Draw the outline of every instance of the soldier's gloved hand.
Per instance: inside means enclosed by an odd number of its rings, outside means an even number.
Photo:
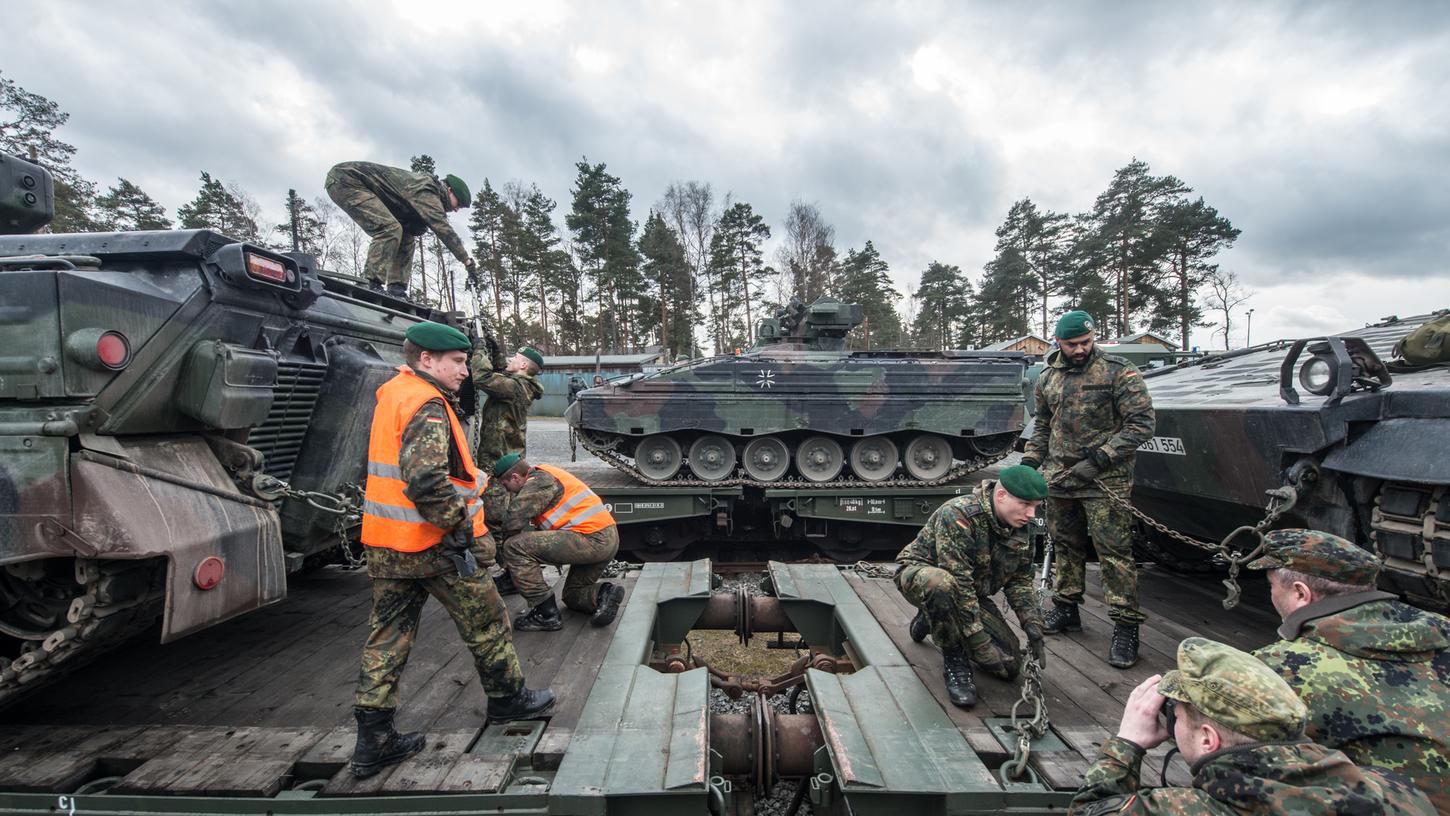
[[[1090,484],[1110,463],[1106,454],[1099,449],[1094,449],[1068,471],[1069,477],[1076,479],[1082,484]]]
[[[469,277],[470,282],[476,286],[479,285],[480,281],[477,275],[477,263],[471,258],[464,261],[464,267]]]
[[[463,522],[445,534],[441,543],[460,576],[469,577],[475,574],[478,568],[477,561],[471,549],[473,541],[471,524],[466,517]]]
[[[979,632],[968,639],[967,643],[971,660],[979,665],[990,674],[1005,679],[1013,676],[1012,662],[1011,657],[1002,650],[985,630]]]
[[[1038,459],[1025,457],[1020,460],[1020,464],[1028,467],[1034,470],[1038,470],[1041,466],[1041,462]]]
[[[1028,649],[1040,668],[1045,668],[1046,662],[1045,634],[1041,624],[1031,624],[1023,627],[1028,641]]]

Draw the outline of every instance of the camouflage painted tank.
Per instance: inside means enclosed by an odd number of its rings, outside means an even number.
[[[363,482],[373,392],[401,362],[402,331],[427,312],[319,273],[308,256],[277,254],[209,230],[73,235],[0,236],[0,507],[0,705],[161,620],[161,639],[171,640],[285,597],[287,574],[338,557],[339,538],[355,523],[332,498]],[[40,168],[0,156],[0,225],[27,232],[47,222],[49,179]]]
[[[1006,456],[1024,423],[1024,355],[1014,352],[844,351],[845,335],[863,320],[863,307],[823,297],[807,307],[797,302],[778,316],[761,322],[757,346],[746,353],[700,360],[582,391],[565,416],[584,446],[608,462],[651,484],[796,484],[804,486],[940,484]]]
[[[1267,491],[1288,483],[1298,492],[1295,505],[1274,527],[1311,527],[1353,540],[1385,557],[1381,584],[1431,608],[1450,609],[1450,364],[1416,367],[1396,363],[1392,351],[1396,343],[1435,314],[1386,321],[1334,336],[1271,343],[1144,373],[1157,415],[1156,437],[1140,449],[1135,472],[1134,504],[1158,520],[1199,539],[1217,541],[1239,526],[1263,519]],[[1150,555],[1172,567],[1211,566],[1205,553],[1146,530],[1143,541]]]

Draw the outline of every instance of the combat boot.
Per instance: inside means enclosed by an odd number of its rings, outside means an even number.
[[[370,291],[379,292],[384,292],[385,288],[383,282],[377,278],[369,278],[367,287]]]
[[[384,767],[394,764],[418,753],[425,747],[425,737],[420,733],[399,734],[393,726],[394,710],[355,707],[355,715],[357,722],[357,742],[351,761],[351,773],[358,778],[365,778],[375,774]]]
[[[597,607],[590,620],[591,625],[597,627],[608,626],[616,617],[625,596],[624,588],[605,581],[598,590]]]
[[[1135,624],[1116,623],[1114,628],[1111,640],[1108,662],[1111,666],[1121,669],[1131,668],[1139,660],[1139,626]]]
[[[535,690],[521,687],[517,693],[507,697],[489,698],[486,713],[489,722],[499,722],[540,718],[550,712],[555,701],[553,693],[549,689]]]
[[[404,300],[408,300],[408,295],[406,285],[399,282],[391,282],[386,285],[387,294],[393,297]]]
[[[562,623],[559,609],[555,597],[551,594],[547,599],[531,609],[528,613],[515,618],[513,622],[514,629],[518,631],[556,631],[562,629]]]
[[[910,638],[917,643],[923,642],[930,632],[930,621],[924,610],[919,610],[910,623],[908,630]]]
[[[955,706],[966,709],[972,708],[977,700],[977,694],[972,667],[964,650],[959,649],[943,650],[943,668],[945,685],[951,702]]]
[[[1082,631],[1082,624],[1077,604],[1065,603],[1054,601],[1054,607],[1045,614],[1043,632],[1049,634]]]
[[[506,570],[500,574],[492,577],[496,589],[500,595],[512,595],[519,594],[519,590],[516,585],[512,577],[511,573]]]

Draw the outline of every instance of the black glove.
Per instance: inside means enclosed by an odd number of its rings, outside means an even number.
[[[1095,448],[1089,452],[1076,464],[1069,470],[1068,475],[1078,480],[1083,484],[1090,484],[1110,463],[1108,456],[1100,449]]]
[[[463,577],[469,577],[475,574],[478,569],[477,561],[471,550],[473,538],[470,519],[465,518],[459,526],[447,532],[440,543],[445,549],[446,553],[455,566],[459,575]]]
[[[1034,470],[1038,470],[1042,463],[1037,459],[1025,457],[1021,459],[1020,464],[1028,467]]]
[[[1032,624],[1023,627],[1028,641],[1028,649],[1040,668],[1045,669],[1046,661],[1045,634],[1042,626],[1038,624]]]

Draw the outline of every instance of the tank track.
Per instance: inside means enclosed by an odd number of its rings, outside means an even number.
[[[917,488],[943,486],[1003,459],[1011,452],[1010,448],[995,456],[980,456],[967,460],[961,460],[942,476],[932,480],[920,480],[909,478],[896,478],[878,481],[866,481],[854,477],[821,482],[816,482],[796,477],[767,482],[742,476],[710,481],[692,478],[662,480],[649,478],[639,471],[629,458],[615,450],[613,445],[597,445],[584,434],[576,434],[577,441],[587,450],[606,463],[626,473],[643,484],[656,487],[698,487],[707,488],[744,486],[766,488],[817,489],[866,488]]]

